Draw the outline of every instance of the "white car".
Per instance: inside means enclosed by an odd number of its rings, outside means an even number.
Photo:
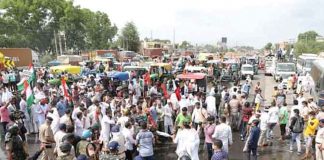
[[[242,64],[241,71],[241,75],[242,79],[246,79],[247,76],[250,76],[253,81],[254,71],[254,66],[249,64],[244,64],[243,66]]]
[[[273,74],[274,70],[274,66],[272,61],[266,61],[265,68],[265,74],[266,76],[269,75],[271,76]]]

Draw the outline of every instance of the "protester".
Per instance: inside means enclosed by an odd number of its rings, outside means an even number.
[[[316,134],[315,143],[315,150],[316,160],[323,160],[324,158],[323,150],[324,148],[324,142],[323,144],[324,140],[324,119],[320,119],[320,122],[319,127],[320,127]]]
[[[258,127],[259,121],[260,120],[254,120],[252,123],[252,127],[247,141],[248,145],[247,154],[249,160],[252,157],[253,160],[256,160],[257,158],[257,152],[258,142],[260,134],[260,128]]]
[[[288,122],[289,118],[288,116],[287,103],[284,103],[283,106],[280,107],[279,112],[279,122],[280,126],[281,138],[282,142],[285,138],[286,132],[286,126]]]
[[[289,128],[292,134],[291,136],[290,145],[290,152],[293,152],[293,145],[296,141],[297,145],[297,154],[300,155],[301,155],[301,133],[303,132],[304,128],[304,122],[303,117],[300,116],[300,113],[298,109],[294,109],[293,112],[294,112],[294,116],[291,119],[290,125]]]
[[[269,116],[268,111],[269,113],[269,107],[265,107],[262,113],[261,112],[260,121],[260,131],[261,129],[260,137],[258,142],[258,146],[260,147],[269,145],[267,144],[267,140],[268,124]]]
[[[28,156],[28,155],[24,147],[24,143],[18,133],[19,133],[19,128],[16,126],[11,126],[6,134],[5,139],[5,148],[7,152],[8,160],[13,160],[17,159],[22,160],[26,159]]]
[[[231,127],[230,126],[226,124],[226,117],[222,116],[220,119],[220,121],[221,123],[215,127],[215,130],[212,136],[213,138],[222,140],[223,146],[223,150],[228,153],[229,153],[229,146],[233,144],[232,133]]]
[[[54,154],[60,155],[60,150],[59,148],[60,146],[63,141],[63,137],[67,135],[66,130],[66,124],[63,123],[59,125],[59,131],[58,131],[54,134],[54,138],[56,146],[55,146],[54,150]]]
[[[135,138],[134,140],[134,135],[132,129],[132,124],[129,122],[127,122],[125,123],[125,127],[122,131],[122,133],[125,138],[125,147],[126,149],[125,153],[126,157],[126,160],[131,160],[133,159],[133,155],[135,150],[134,151],[134,146],[136,142]]]
[[[230,121],[231,123],[231,127],[236,130],[239,130],[240,122],[239,117],[240,119],[240,111],[241,109],[240,102],[237,98],[237,95],[233,95],[231,100],[229,101],[230,113],[231,120]]]
[[[2,103],[0,110],[1,123],[3,130],[3,131],[2,135],[4,136],[7,132],[7,125],[10,121],[9,114],[10,116],[10,113],[8,107],[9,103]]]
[[[193,111],[192,116],[193,127],[197,130],[199,126],[200,129],[202,125],[203,124],[205,123],[208,116],[208,115],[207,111],[208,112],[205,108],[201,107],[200,103],[198,102],[196,102],[195,105],[195,107]]]
[[[207,118],[207,123],[204,128],[205,137],[205,141],[207,148],[208,159],[212,159],[211,158],[213,154],[213,140],[212,136],[215,130],[216,125],[215,122],[215,118],[212,116],[211,116]]]
[[[141,128],[140,132],[136,135],[136,143],[134,143],[138,146],[139,156],[145,160],[153,160],[154,158],[154,151],[153,147],[154,141],[154,136],[152,132],[148,130],[148,127],[146,122],[143,122],[140,124]]]
[[[269,116],[268,125],[269,129],[267,133],[267,139],[269,140],[273,138],[273,130],[275,126],[276,126],[279,121],[279,108],[278,106],[273,104],[275,106],[271,106],[269,110]]]
[[[177,144],[177,147],[176,152],[179,158],[183,157],[184,156],[188,156],[193,160],[199,160],[198,152],[200,139],[199,138],[198,132],[195,129],[191,128],[188,122],[184,122],[182,128],[178,131],[176,136],[173,138],[173,142]]]
[[[164,132],[167,133],[173,133],[173,127],[174,129],[173,122],[173,118],[172,120],[173,114],[173,105],[171,101],[169,100],[167,100],[167,104],[163,107],[163,112],[162,116],[164,121]]]
[[[156,77],[149,71],[130,71],[129,79],[121,81],[117,78],[112,78],[108,70],[113,70],[110,64],[100,63],[94,64],[90,63],[82,67],[82,73],[77,76],[66,71],[62,73],[53,73],[48,69],[37,69],[36,82],[28,80],[32,89],[34,101],[28,101],[28,95],[23,86],[12,87],[11,72],[5,73],[2,77],[6,76],[7,80],[2,81],[4,86],[0,88],[0,112],[2,128],[5,132],[13,126],[18,126],[17,141],[25,146],[35,137],[36,144],[40,140],[40,150],[30,157],[26,155],[24,159],[34,158],[41,153],[43,158],[54,159],[139,159],[143,160],[162,159],[156,153],[164,155],[164,148],[170,150],[169,143],[173,137],[173,142],[177,144],[176,154],[179,159],[201,159],[206,157],[210,160],[227,159],[234,139],[240,138],[243,142],[235,142],[235,144],[246,143],[243,150],[247,151],[250,159],[256,158],[258,147],[262,147],[261,154],[266,153],[274,148],[265,146],[273,144],[278,145],[273,138],[277,136],[274,131],[277,124],[280,128],[281,142],[291,136],[289,147],[292,152],[294,144],[297,141],[297,152],[299,156],[304,148],[300,143],[303,130],[306,144],[306,153],[304,159],[311,154],[311,142],[314,138],[316,131],[316,121],[324,119],[324,108],[316,105],[315,97],[305,99],[303,91],[311,89],[305,85],[297,85],[298,95],[293,101],[293,106],[290,106],[290,91],[286,92],[281,85],[275,86],[272,97],[273,103],[270,108],[264,104],[269,99],[262,98],[268,96],[266,91],[270,85],[259,82],[254,85],[249,75],[241,86],[236,74],[233,78],[234,84],[223,82],[215,77],[207,77],[207,85],[203,86],[200,80],[191,79],[192,77],[183,79],[172,73],[168,77],[162,66],[156,70],[164,72]],[[23,150],[19,147],[13,145],[9,136],[5,142],[8,155],[27,153],[28,146]],[[318,157],[323,149],[321,136],[322,128],[319,128],[316,137],[316,154]],[[182,66],[202,66],[206,64],[196,61],[193,55],[190,61],[183,62]],[[226,71],[225,66],[210,65],[209,74],[213,75],[222,70]],[[209,78],[216,82],[210,90]],[[155,61],[169,63],[165,57]],[[289,81],[289,88],[293,88],[292,76]],[[22,118],[14,116],[21,110]],[[233,69],[229,63],[227,68],[230,73]],[[202,143],[206,144],[206,149],[199,148]],[[166,153],[164,158],[175,159]],[[262,85],[266,85],[265,89],[261,91]],[[281,143],[280,147],[284,147],[286,143]],[[252,96],[249,92],[253,86]],[[39,131],[39,135],[31,134]],[[232,137],[239,134],[241,137]],[[124,61],[120,66],[126,65]],[[199,149],[205,151],[199,153]],[[66,80],[65,84],[61,80]],[[57,84],[56,79],[60,80]]]
[[[213,152],[214,152],[212,157],[211,160],[221,160],[228,159],[228,153],[226,152],[222,149],[223,145],[222,141],[218,139],[215,139],[213,143]]]
[[[312,112],[309,112],[309,115],[306,128],[305,127],[304,135],[306,143],[306,150],[305,154],[302,159],[306,159],[312,157],[312,152],[311,154],[313,138],[315,136],[315,132],[319,124],[319,120],[315,118],[316,113],[314,111],[310,111]]]
[[[253,110],[250,106],[250,103],[249,102],[245,102],[242,112],[241,128],[240,133],[241,140],[244,141],[245,137],[246,139],[247,131],[247,126],[248,122],[252,115]]]

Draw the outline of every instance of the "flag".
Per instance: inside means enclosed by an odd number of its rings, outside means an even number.
[[[70,96],[68,90],[68,85],[67,87],[66,81],[64,77],[61,78],[62,92],[64,97],[68,99],[70,99]]]
[[[24,92],[24,83],[26,79],[27,78],[22,78],[21,80],[17,85],[18,91],[22,92],[20,93],[23,94]]]
[[[33,84],[36,80],[36,74],[34,68],[32,64],[30,64],[29,67],[29,71],[31,74],[31,75],[28,80],[29,84]]]
[[[34,70],[34,68],[32,64],[30,64],[29,67],[28,72],[30,73],[30,77],[29,75],[28,79],[25,77],[21,79],[21,80],[17,85],[18,91],[20,92],[24,92],[24,82],[26,79],[31,86],[34,85],[34,84],[36,80],[36,74]]]
[[[30,109],[30,107],[33,103],[34,99],[34,95],[30,86],[30,85],[26,79],[24,82],[24,92],[26,95],[26,102],[29,109]]]

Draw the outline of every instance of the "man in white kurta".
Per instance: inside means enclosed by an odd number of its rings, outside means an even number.
[[[213,94],[208,94],[210,95],[206,97],[206,101],[205,101],[207,104],[207,111],[209,115],[217,116],[215,115],[217,115],[216,110],[216,100]]]
[[[27,130],[27,134],[31,133],[33,129],[31,128],[33,128],[32,123],[32,119],[31,121],[30,114],[28,112],[27,104],[25,100],[26,98],[26,97],[24,94],[19,104],[20,106],[20,111],[24,113],[25,118],[24,119],[24,125]]]
[[[170,133],[168,132],[172,133],[173,131],[173,127],[172,112],[173,108],[172,110],[172,104],[170,100],[167,100],[167,104],[163,107],[162,112],[163,110],[164,125],[164,129],[165,133]]]
[[[110,138],[110,125],[113,124],[114,124],[114,120],[109,117],[107,113],[106,115],[103,115],[103,117],[101,121],[101,127],[102,127],[99,139],[102,141],[104,146],[107,146],[109,142]]]
[[[232,137],[232,133],[231,128],[230,126],[226,124],[226,119],[225,117],[221,117],[221,123],[215,127],[215,130],[212,136],[212,138],[219,139],[222,141],[223,145],[223,150],[227,152],[228,154],[228,150],[229,144],[230,146],[233,142]]]
[[[191,160],[199,160],[198,152],[199,148],[199,145],[200,141],[198,133],[195,129],[191,128],[186,128],[179,130],[175,138],[174,139],[174,143],[178,144],[177,145],[176,154],[180,157],[186,152],[191,158]]]
[[[74,122],[74,128],[75,126],[74,134],[81,137],[84,129],[83,127],[82,118],[82,114],[80,111],[77,115],[77,117]]]

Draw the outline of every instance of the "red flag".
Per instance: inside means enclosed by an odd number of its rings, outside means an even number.
[[[179,87],[177,87],[175,91],[176,96],[179,102],[181,99],[181,91]]]
[[[63,96],[66,97],[69,101],[71,97],[70,96],[68,92],[68,87],[66,83],[66,81],[64,77],[62,77],[61,81]]]

